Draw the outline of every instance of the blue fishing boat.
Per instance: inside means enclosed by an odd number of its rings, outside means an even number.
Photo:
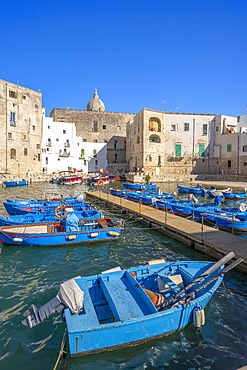
[[[55,215],[55,212],[52,212],[48,213],[28,213],[24,215],[11,215],[6,217],[2,216],[0,216],[0,226],[8,226],[24,224],[36,224],[46,222],[57,222],[60,218]],[[82,220],[84,221],[97,219],[102,218],[102,212],[98,210],[94,209],[88,209],[90,210],[86,210],[75,212],[74,212],[80,221]],[[67,212],[71,212],[71,208],[67,208]]]
[[[178,194],[179,193],[187,193],[196,195],[200,196],[204,196],[205,194],[205,189],[201,186],[183,186],[177,185]]]
[[[81,211],[93,208],[89,203],[85,203],[83,199],[80,201],[65,201],[67,200],[59,201],[36,202],[23,202],[9,201],[3,202],[4,207],[9,215],[24,215],[30,213],[45,213],[56,212],[56,209],[62,208],[65,206],[72,211]]]
[[[134,190],[155,190],[156,188],[156,184],[151,184],[135,183],[123,183],[124,188]]]
[[[4,226],[0,227],[0,240],[3,245],[32,246],[65,246],[99,242],[110,240],[114,240],[120,237],[120,232],[123,227],[124,223],[122,219],[111,219],[105,218],[87,221],[79,220],[77,216],[73,213],[68,213],[65,219],[56,222],[52,222],[36,224],[26,224],[10,226]]]
[[[5,181],[3,182],[4,186],[4,187],[9,188],[23,186],[27,186],[28,184],[28,180],[22,179],[23,180],[15,181]]]
[[[39,309],[34,305],[24,313],[25,319],[21,322],[26,326],[31,328],[41,323],[52,314],[63,311],[66,323],[70,353],[71,357],[112,350],[142,343],[152,339],[173,333],[184,328],[193,322],[198,330],[205,324],[205,314],[204,310],[209,301],[222,282],[224,274],[243,261],[243,259],[238,259],[226,267],[223,266],[235,256],[232,252],[216,263],[212,262],[190,261],[166,262],[162,260],[151,261],[145,265],[124,270],[119,267],[104,271],[96,275],[71,279],[61,284],[58,294]]]
[[[222,195],[227,199],[245,199],[246,197],[246,193],[240,192],[232,192],[222,191]]]
[[[216,226],[220,229],[236,232],[247,232],[247,220],[244,220],[244,221],[237,218],[233,215],[230,218],[230,215],[222,215],[218,216],[215,216],[215,220]]]
[[[122,197],[123,198],[127,196],[127,190],[114,189],[110,189],[110,194],[118,197]]]

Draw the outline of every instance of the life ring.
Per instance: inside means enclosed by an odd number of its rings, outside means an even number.
[[[63,230],[63,228],[61,224],[57,223],[53,225],[51,229],[51,232],[54,233],[56,229],[59,229],[59,232],[62,232]]]
[[[61,219],[66,218],[68,210],[67,212],[67,209],[63,206],[58,206],[57,208],[56,206],[54,213],[57,218]],[[60,212],[63,211],[63,213]]]
[[[97,181],[98,185],[100,186],[104,185],[104,181],[101,179]]]

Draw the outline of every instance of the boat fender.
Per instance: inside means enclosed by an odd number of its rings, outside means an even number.
[[[13,241],[16,242],[21,242],[24,240],[21,238],[15,237],[17,238],[13,238]]]
[[[193,320],[194,326],[195,326],[197,330],[201,330],[203,325],[205,324],[205,314],[204,309],[199,305],[201,304],[197,303],[193,310]]]
[[[58,224],[54,224],[51,229],[52,234],[53,232],[54,234],[56,229],[57,230],[58,229],[58,231],[57,231],[56,232],[61,232],[63,231],[63,228],[61,224],[57,223]]]

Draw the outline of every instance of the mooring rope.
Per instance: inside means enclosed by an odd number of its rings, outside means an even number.
[[[66,343],[66,339],[67,331],[65,328],[65,330],[61,344],[60,350],[58,356],[57,360],[54,367],[53,366],[53,370],[56,370],[60,360],[61,356],[66,354],[66,349],[65,351]]]

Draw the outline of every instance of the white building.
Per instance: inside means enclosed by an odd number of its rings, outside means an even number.
[[[45,117],[45,109],[43,109],[43,123],[42,146],[42,162],[43,172],[50,174],[65,171],[78,171],[86,174],[89,172],[97,172],[103,169],[105,170],[107,166],[107,161],[106,157],[107,147],[107,143],[99,143],[83,142],[81,137],[76,136],[76,128],[74,123],[68,122],[54,122],[52,117]]]

